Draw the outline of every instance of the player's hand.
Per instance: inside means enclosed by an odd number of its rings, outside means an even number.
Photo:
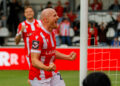
[[[56,70],[56,65],[54,63],[50,63],[48,71],[52,71]]]
[[[21,32],[23,32],[26,27],[24,26],[21,27]]]
[[[69,56],[71,58],[68,60],[72,61],[75,60],[76,56],[76,53],[75,52],[71,52]]]

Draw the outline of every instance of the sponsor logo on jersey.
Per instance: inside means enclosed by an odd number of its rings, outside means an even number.
[[[56,50],[49,50],[51,51],[46,51],[46,55],[55,54]]]
[[[31,36],[32,34],[33,33],[28,33],[27,36]]]

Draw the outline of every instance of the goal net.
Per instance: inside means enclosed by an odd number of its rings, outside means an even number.
[[[120,84],[120,66],[119,68],[120,64],[119,65],[120,60],[116,56],[114,51],[115,49],[113,50],[112,48],[108,47],[97,47],[91,46],[93,47],[88,48],[88,55],[87,60],[88,58],[87,66],[88,70],[87,72],[88,74],[92,72],[99,72],[97,71],[103,72],[108,75],[111,81],[112,85],[113,86],[119,86]]]

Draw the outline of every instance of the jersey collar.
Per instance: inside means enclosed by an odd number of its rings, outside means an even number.
[[[46,30],[42,24],[42,20],[41,23],[41,29],[45,32],[49,34],[52,34],[50,32]]]
[[[26,20],[27,23],[30,24],[34,24],[35,20],[34,18],[33,22],[30,22]]]

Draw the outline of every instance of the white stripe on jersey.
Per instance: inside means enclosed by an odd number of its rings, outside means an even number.
[[[50,58],[50,63],[54,63],[53,62],[55,58],[55,56],[52,56],[51,60]]]
[[[52,56],[51,60],[50,58],[50,62],[49,65],[51,62],[52,64],[55,58],[55,56]],[[52,73],[52,75],[55,75],[56,74],[53,70]]]
[[[40,34],[43,39],[43,49],[47,49],[48,44],[47,46],[47,39],[46,41],[45,37],[42,32]]]
[[[29,42],[29,37],[27,37],[26,40],[27,47],[28,51],[28,56],[30,53]]]
[[[32,32],[33,31],[35,31],[35,28],[34,23],[29,25],[31,25]]]
[[[40,27],[42,27],[42,24],[40,20],[37,20],[38,24],[39,22]]]
[[[39,50],[35,50],[31,49],[31,52],[36,53],[41,53],[41,51]]]
[[[54,44],[52,34],[50,34],[51,44],[52,42],[52,47],[54,47]]]
[[[48,32],[41,24],[41,29],[47,33],[50,34],[50,32]]]
[[[40,76],[41,80],[45,79],[45,74],[44,70],[40,70]],[[45,56],[41,56],[41,62],[44,63],[45,61]]]

